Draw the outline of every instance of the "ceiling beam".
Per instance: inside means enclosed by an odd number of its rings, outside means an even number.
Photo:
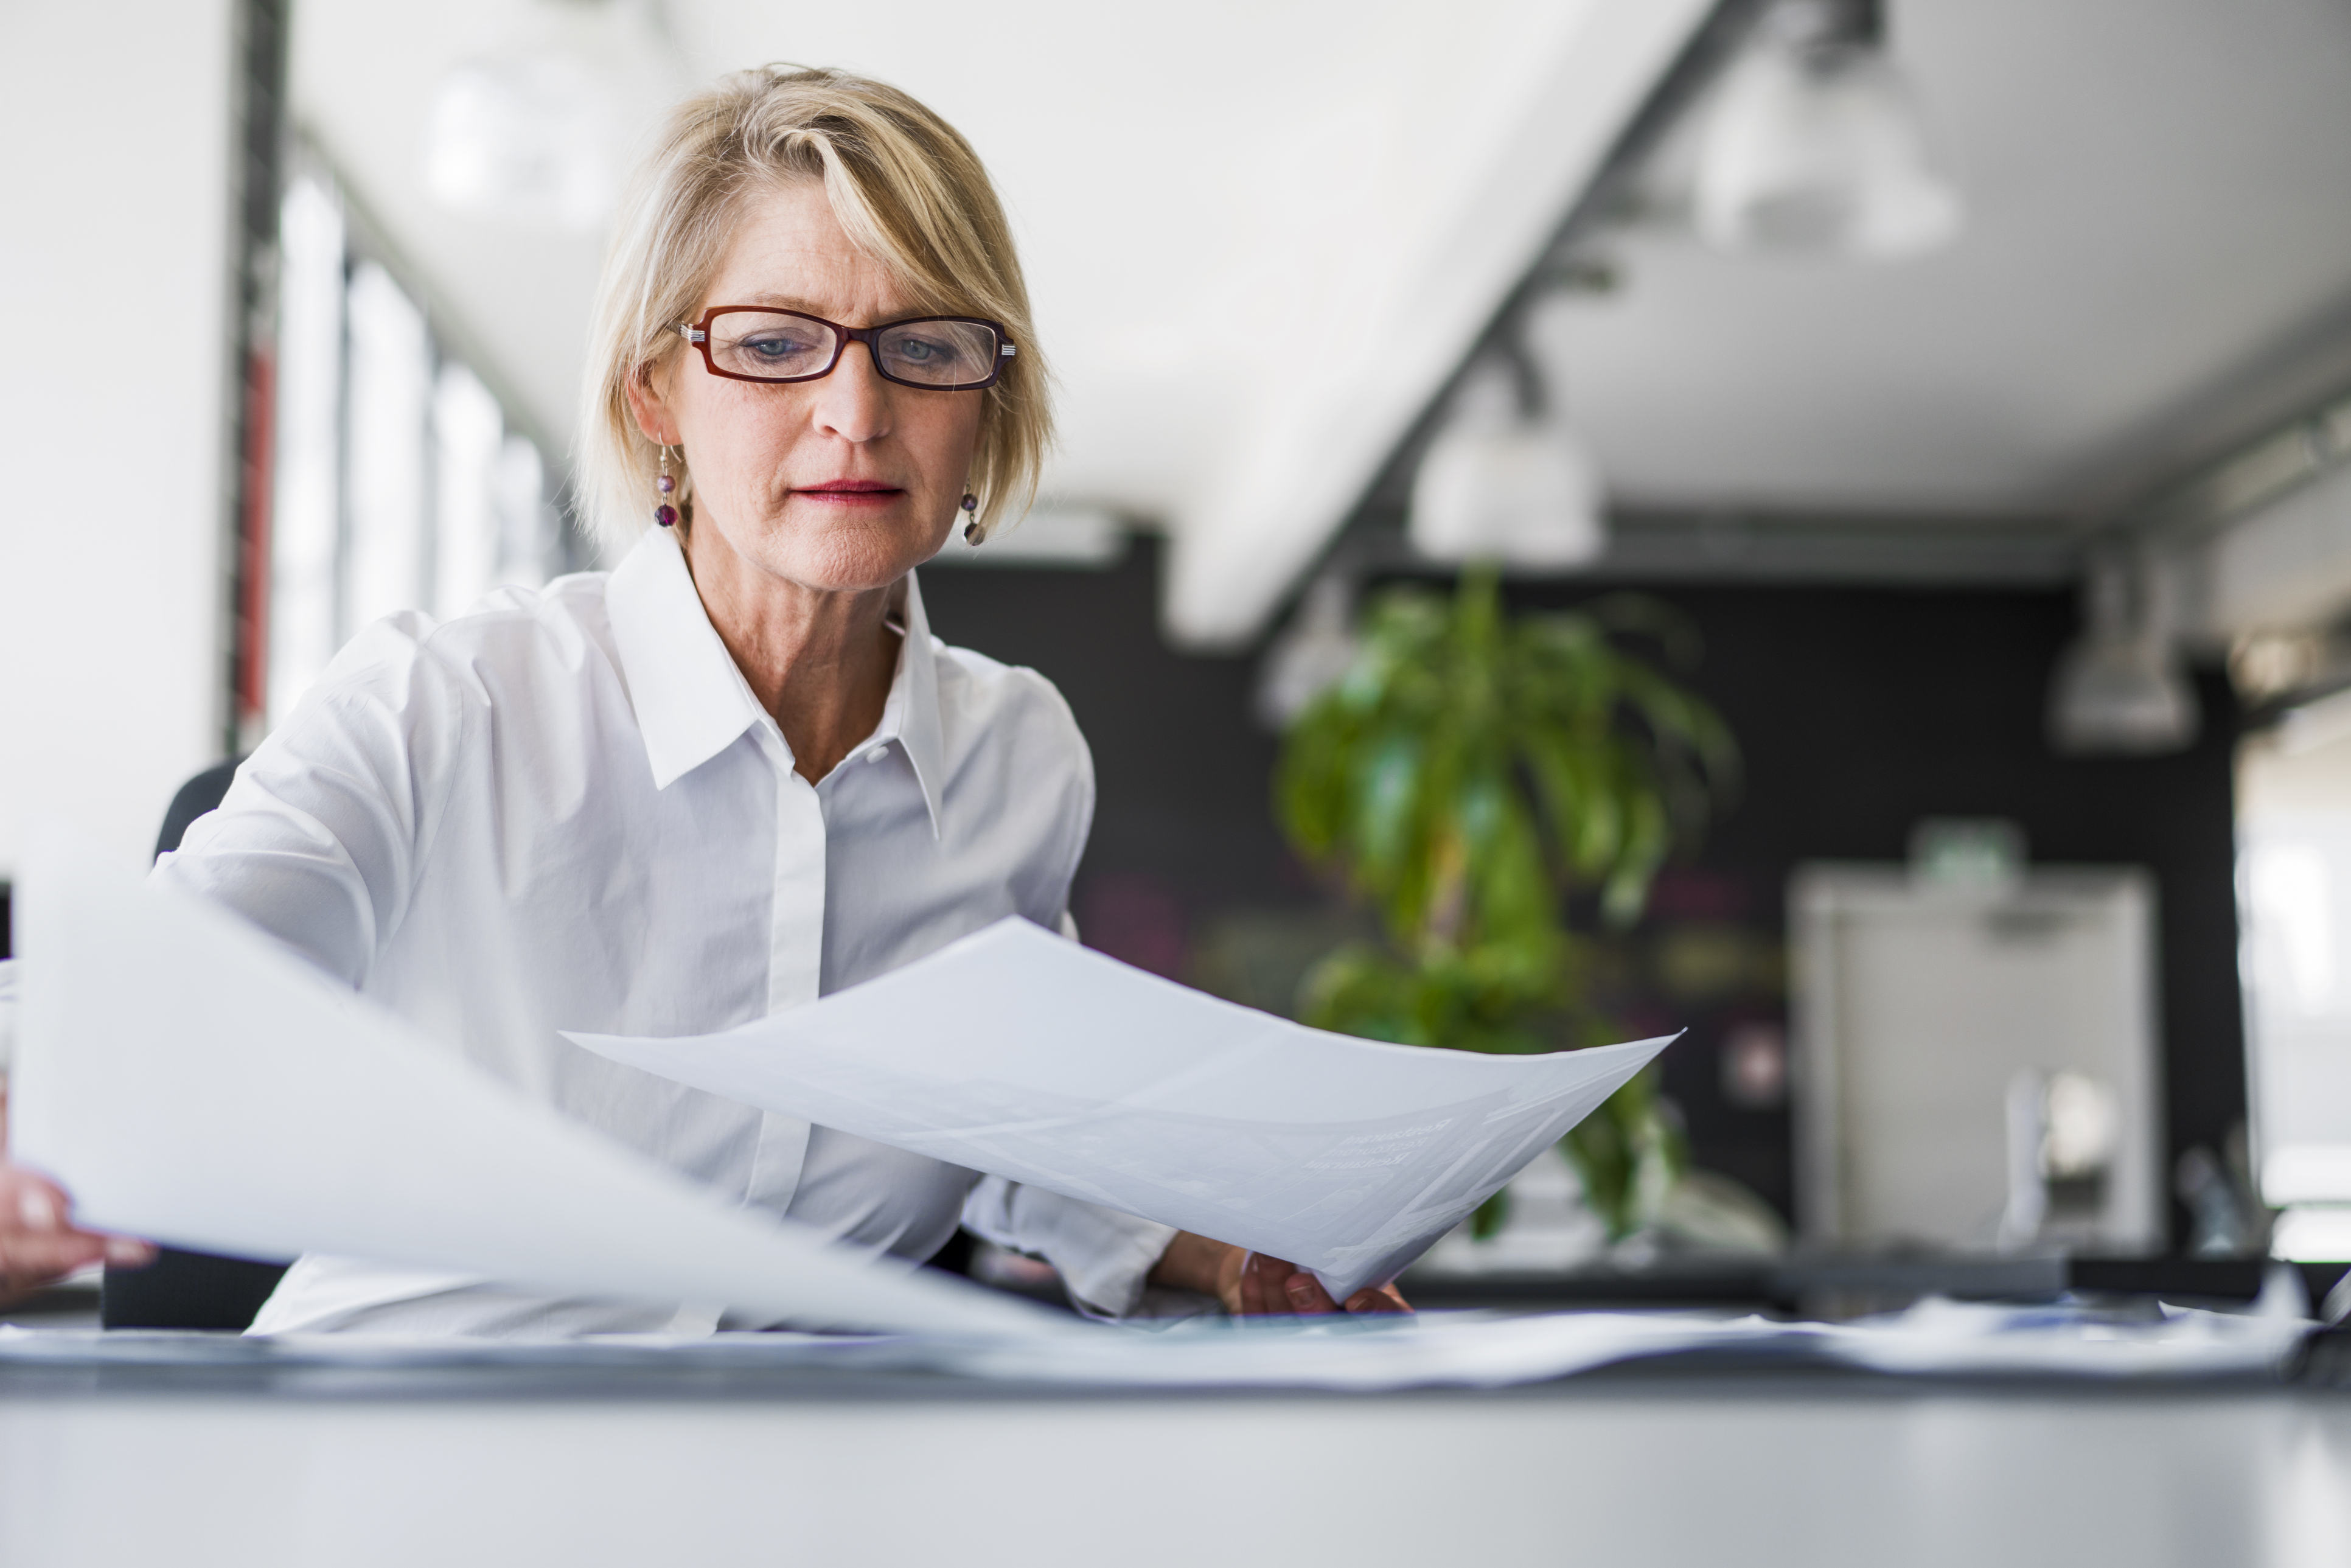
[[[1526,105],[1517,130],[1489,168],[1466,172],[1457,220],[1434,227],[1422,252],[1396,270],[1402,282],[1335,352],[1303,360],[1280,399],[1269,402],[1220,475],[1170,519],[1173,538],[1165,618],[1170,638],[1187,647],[1234,647],[1250,641],[1363,501],[1392,458],[1541,261],[1666,78],[1718,7],[1709,0],[1589,0],[1581,22]]]

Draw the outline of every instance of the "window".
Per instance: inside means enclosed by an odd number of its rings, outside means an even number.
[[[2239,762],[2239,876],[2254,1165],[2263,1201],[2283,1210],[2273,1244],[2279,1256],[2339,1260],[2351,1243],[2351,698],[2335,696],[2295,711],[2277,729],[2246,742]]]
[[[266,717],[275,726],[354,632],[387,613],[412,608],[443,618],[462,613],[500,585],[538,586],[567,565],[565,531],[541,453],[477,373],[435,339],[429,314],[384,264],[354,244],[343,205],[329,180],[307,173],[290,183],[281,207],[277,446],[270,543]]]

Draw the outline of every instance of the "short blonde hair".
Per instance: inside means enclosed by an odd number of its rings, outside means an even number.
[[[636,427],[623,389],[687,347],[674,326],[693,318],[730,241],[741,201],[783,183],[818,179],[851,242],[885,266],[920,311],[977,316],[1003,323],[1019,350],[986,392],[971,477],[981,538],[1030,503],[1052,432],[1046,364],[1035,343],[1028,295],[1008,222],[984,167],[967,141],[930,109],[894,88],[841,71],[771,66],[731,75],[677,107],[636,175],[606,259],[595,306],[578,442],[577,483],[585,519],[613,553],[626,549],[651,519],[659,449]],[[678,494],[691,497],[690,470]]]

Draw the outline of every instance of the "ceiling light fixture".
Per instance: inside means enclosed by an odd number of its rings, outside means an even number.
[[[2110,555],[2094,562],[2085,586],[2085,630],[2060,656],[2052,683],[2048,716],[2049,737],[2053,749],[2067,755],[2155,755],[2184,749],[2196,738],[2199,719],[2197,699],[2175,647],[2164,575],[2149,563]]]
[[[1949,243],[1962,226],[1963,204],[1958,188],[1938,165],[1915,94],[1886,51],[1882,0],[1781,0],[1764,12],[1756,46],[1730,68],[1703,135],[1694,201],[1694,222],[1702,238],[1723,250],[1830,254],[1884,260],[1919,255]]]
[[[1360,649],[1353,627],[1354,584],[1344,572],[1331,570],[1311,583],[1293,619],[1269,646],[1260,667],[1254,705],[1257,716],[1264,728],[1280,734],[1317,698],[1345,677]]]
[[[615,96],[599,71],[573,54],[538,52],[471,61],[451,68],[438,86],[428,127],[425,168],[426,188],[435,200],[456,212],[579,232],[593,230],[608,218],[617,195]]]
[[[1488,559],[1521,569],[1562,570],[1587,563],[1604,552],[1607,544],[1601,472],[1585,445],[1551,410],[1539,371],[1514,327],[1506,328],[1498,344],[1499,361],[1474,371],[1456,396],[1450,419],[1431,444],[1415,474],[1406,528],[1413,546],[1423,557],[1449,563]]]

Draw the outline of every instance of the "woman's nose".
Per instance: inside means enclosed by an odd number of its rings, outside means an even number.
[[[869,344],[852,341],[832,372],[817,383],[815,415],[820,430],[857,444],[885,435],[889,427],[890,386],[876,371]]]

